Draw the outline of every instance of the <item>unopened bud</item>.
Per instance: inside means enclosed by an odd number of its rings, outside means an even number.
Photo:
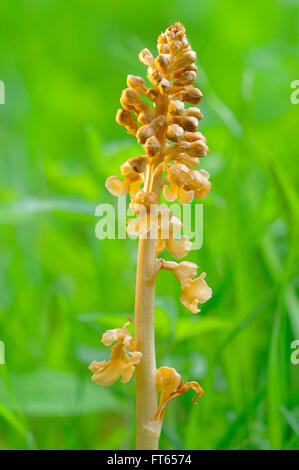
[[[158,50],[159,54],[168,54],[170,51],[169,45],[167,44],[165,44],[161,43],[163,44],[158,44]]]
[[[196,54],[195,52],[191,50],[178,55],[176,58],[172,67],[172,69],[176,70],[182,67],[185,67],[191,65],[196,59]]]
[[[159,93],[156,89],[152,88],[148,89],[145,95],[148,98],[152,101],[155,102],[159,97]]]
[[[162,32],[159,36],[157,40],[157,41],[159,45],[166,44],[167,44],[167,38],[166,33],[164,33]]]
[[[202,96],[202,94],[200,90],[196,88],[192,87],[191,86],[183,95],[183,101],[185,101],[191,104],[197,105],[201,102]]]
[[[171,100],[169,104],[169,113],[171,116],[174,115],[182,115],[184,112],[184,103],[178,100]]]
[[[152,119],[153,119],[152,116],[146,113],[140,113],[138,116],[138,123],[142,125],[142,126],[147,124],[151,123]]]
[[[175,85],[178,86],[182,86],[194,84],[196,82],[197,76],[196,72],[192,71],[186,71],[178,76],[176,82],[175,80]]]
[[[164,94],[168,94],[170,92],[172,84],[171,86],[171,84],[167,79],[163,78],[159,84],[158,87],[161,93]]]
[[[179,51],[182,47],[182,42],[180,41],[177,40],[169,42],[170,50],[171,48],[172,53],[175,53]]]
[[[173,57],[169,54],[160,54],[155,60],[156,67],[163,72],[165,72],[168,68],[171,62],[172,58]]]
[[[172,120],[175,124],[179,124],[184,130],[191,132],[196,130],[198,126],[198,121],[195,117],[189,116],[190,117],[180,116],[174,116],[172,119]]]
[[[192,116],[199,120],[201,120],[203,118],[203,114],[201,112],[199,108],[194,107],[190,107],[184,111],[184,116]]]
[[[123,106],[126,107],[126,105],[135,107],[138,111],[147,113],[153,116],[154,112],[150,106],[146,103],[143,100],[135,90],[131,88],[127,88],[122,91],[121,97],[120,101]]]
[[[201,132],[197,131],[198,132],[185,132],[184,135],[184,139],[188,142],[192,142],[196,141],[201,140],[205,142],[206,142],[206,138],[205,137]]]
[[[196,72],[197,75],[198,71],[198,67],[194,64],[188,65],[190,66],[180,68],[174,71],[172,75],[172,78],[177,78],[182,74],[188,71],[192,71]]]
[[[159,141],[156,136],[153,135],[153,136],[147,139],[145,143],[144,148],[148,157],[152,158],[153,157],[160,151],[161,147],[161,145]]]
[[[205,142],[201,140],[191,143],[188,153],[192,156],[201,157],[202,157],[206,156],[209,152],[209,149]]]
[[[150,124],[146,125],[145,125],[139,128],[136,135],[138,142],[143,145],[144,143],[145,145],[146,140],[152,136],[153,136],[154,132],[155,132],[153,128]]]
[[[138,126],[134,117],[129,111],[123,109],[119,109],[117,112],[116,117],[116,122],[121,125],[127,128],[129,132],[135,135],[138,129]]]
[[[162,81],[163,77],[163,76],[159,70],[157,69],[153,69],[149,68],[148,71],[147,75],[149,80],[154,87],[158,87],[159,83]]]
[[[152,68],[155,68],[155,63],[154,58],[150,51],[148,49],[144,49],[140,52],[139,56],[139,60],[144,64]]]
[[[145,92],[146,94],[147,88],[145,85],[144,79],[141,77],[133,75],[128,75],[127,79],[127,83],[128,87],[132,88],[139,93],[143,94],[144,96]]]
[[[147,125],[145,125],[138,129],[137,136],[138,141],[140,144],[144,144],[146,140],[150,137],[164,124],[166,120],[165,116],[161,115],[159,115],[151,121],[151,123]]]
[[[134,171],[138,173],[142,173],[145,171],[147,163],[148,163],[148,158],[145,156],[141,156],[133,158],[132,158],[128,160],[129,163]]]
[[[183,138],[184,133],[184,129],[178,125],[177,124],[173,124],[167,127],[167,137],[170,141],[177,142]]]
[[[168,40],[173,39],[181,40],[184,38],[185,34],[185,28],[181,23],[177,22],[167,28],[165,33]]]

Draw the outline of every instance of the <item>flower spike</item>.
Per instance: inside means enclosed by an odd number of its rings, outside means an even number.
[[[102,337],[103,344],[111,349],[110,361],[93,362],[89,367],[93,372],[92,378],[98,385],[109,385],[120,378],[123,383],[129,382],[135,370],[136,376],[137,425],[137,449],[157,449],[162,422],[167,405],[175,398],[191,388],[198,394],[192,399],[193,403],[204,393],[198,382],[184,382],[174,368],[162,367],[156,371],[155,364],[154,325],[155,283],[161,269],[172,271],[182,288],[180,302],[193,313],[199,312],[198,304],[206,302],[212,296],[212,291],[205,281],[205,272],[196,277],[198,268],[194,263],[186,261],[179,263],[156,258],[165,248],[177,261],[189,254],[192,244],[186,235],[176,237],[182,228],[182,222],[172,214],[169,208],[159,204],[162,192],[169,203],[177,199],[182,204],[190,204],[193,200],[206,198],[211,188],[208,171],[197,169],[200,159],[209,154],[206,138],[197,130],[204,115],[196,106],[201,103],[203,94],[196,86],[198,68],[196,64],[196,53],[192,50],[185,33],[185,27],[177,21],[158,36],[158,56],[153,55],[147,48],[140,52],[139,59],[146,67],[147,82],[140,76],[128,74],[126,86],[120,97],[121,108],[116,113],[116,122],[124,127],[124,132],[135,137],[142,150],[134,157],[124,162],[120,169],[121,179],[117,176],[108,176],[105,186],[114,196],[130,196],[130,208],[135,215],[128,220],[127,233],[139,237],[135,300],[136,344],[125,323],[123,328],[106,331]],[[161,391],[159,408],[156,404],[157,387]]]

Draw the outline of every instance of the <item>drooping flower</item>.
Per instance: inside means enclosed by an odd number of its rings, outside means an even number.
[[[158,226],[158,213],[159,207],[157,203],[158,201],[158,197],[156,193],[152,192],[146,192],[142,189],[140,189],[131,200],[130,207],[136,214],[139,217],[129,219],[127,227],[127,234],[134,236],[140,236],[140,238],[147,238],[148,232]]]
[[[115,382],[121,377],[121,383],[128,383],[134,373],[135,367],[140,361],[142,356],[141,352],[135,350],[134,339],[126,327],[130,324],[130,320],[120,329],[115,329],[107,330],[103,335],[101,340],[104,345],[111,348],[111,356],[109,362],[103,361],[100,362],[94,361],[90,364],[89,369],[93,371],[92,380],[99,385],[108,386]]]
[[[167,212],[163,218],[159,219],[158,236],[158,241],[156,247],[156,256],[160,253],[166,248],[169,253],[176,259],[180,259],[187,255],[191,248],[192,244],[186,235],[182,235],[180,239],[174,239],[174,233],[179,232],[182,227],[182,222],[176,217],[172,215],[170,211]]]
[[[192,179],[190,183],[186,185],[185,189],[194,191],[194,197],[198,199],[202,199],[207,196],[211,188],[211,184],[209,180],[209,176],[210,176],[208,172],[202,169],[200,171],[194,170],[192,172]]]
[[[209,173],[204,170],[196,171],[198,170],[193,170],[183,163],[178,163],[176,164],[166,164],[165,168],[167,171],[167,180],[170,184],[170,186],[164,185],[163,189],[166,200],[173,201],[178,198],[179,202],[183,204],[191,203],[194,197],[201,199],[205,197],[209,193],[211,186],[209,179]],[[178,155],[184,155],[183,153]]]
[[[159,406],[155,416],[156,421],[162,422],[166,408],[170,402],[180,395],[186,392],[191,388],[198,394],[193,398],[192,397],[192,402],[196,404],[198,399],[204,394],[202,387],[195,381],[185,383],[181,378],[180,374],[173,368],[163,366],[157,370],[156,375],[156,380],[157,386],[161,393],[159,402]]]
[[[197,273],[198,266],[194,263],[186,261],[185,261],[176,265],[176,266],[173,270],[174,275],[180,282],[182,286],[182,288],[188,283],[189,279],[192,279],[196,277]]]
[[[193,313],[197,313],[201,311],[197,307],[198,303],[205,303],[212,295],[212,289],[207,284],[205,280],[206,273],[202,273],[199,277],[196,278],[197,274],[198,266],[194,263],[186,261],[179,263],[162,260],[161,265],[161,269],[165,269],[173,272],[174,276],[178,279],[181,284],[182,292],[180,298],[182,304]]]
[[[183,290],[180,296],[180,300],[183,305],[193,313],[195,314],[199,312],[198,303],[204,303],[211,298],[212,294],[212,289],[208,285],[205,280],[206,273],[204,272],[197,278],[193,279],[187,278],[182,285]]]
[[[191,203],[193,199],[194,195],[194,191],[185,191],[184,189],[186,185],[191,183],[192,178],[191,174],[191,170],[185,165],[179,163],[175,165],[171,164],[165,165],[167,172],[167,179],[170,184],[169,188],[166,184],[163,188],[164,194],[167,201],[174,201],[177,197],[180,203],[184,204]]]
[[[123,196],[129,193],[131,197],[137,193],[140,187],[144,180],[143,174],[135,171],[127,160],[120,168],[121,174],[124,178],[122,182],[118,176],[111,176],[106,179],[105,185],[109,192],[115,196]]]

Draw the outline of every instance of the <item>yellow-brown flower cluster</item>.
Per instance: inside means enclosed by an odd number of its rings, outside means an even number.
[[[159,55],[155,58],[148,49],[143,49],[139,55],[140,61],[147,66],[147,76],[150,86],[148,87],[142,77],[133,75],[127,77],[127,88],[122,92],[120,101],[123,109],[117,111],[116,119],[119,124],[125,127],[128,133],[135,135],[138,141],[143,147],[145,155],[130,160],[121,167],[121,173],[124,179],[123,185],[116,176],[109,177],[106,183],[107,188],[115,195],[123,195],[129,192],[133,198],[140,187],[144,183],[142,191],[147,192],[155,187],[155,178],[161,178],[161,172],[167,171],[167,178],[163,184],[169,183],[170,187],[164,186],[164,193],[166,198],[171,201],[178,197],[180,202],[185,203],[191,202],[193,197],[202,198],[206,196],[210,189],[209,174],[203,170],[199,171],[193,170],[199,164],[199,159],[209,153],[205,137],[197,130],[198,124],[203,116],[200,110],[194,106],[201,102],[202,94],[200,90],[194,87],[197,77],[198,68],[195,64],[196,54],[191,48],[185,34],[185,29],[180,23],[176,23],[159,35],[158,42]],[[160,171],[154,171],[160,165]],[[185,106],[184,102],[193,106]]]

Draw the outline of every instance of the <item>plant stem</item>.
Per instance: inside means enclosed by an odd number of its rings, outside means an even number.
[[[154,329],[155,279],[148,280],[150,272],[153,272],[155,260],[155,252],[156,240],[148,239],[139,239],[139,245],[136,287],[135,310],[135,329],[136,349],[143,353],[142,359],[135,372],[136,386],[137,433],[136,444],[136,449],[157,449],[158,445],[159,435],[151,431],[149,427],[157,410],[156,368]]]
[[[157,240],[149,238],[145,239],[139,238],[137,269],[135,303],[135,330],[136,350],[142,352],[142,359],[139,365],[136,366],[135,376],[136,384],[136,401],[137,421],[136,450],[154,450],[158,448],[160,433],[160,428],[154,428],[151,425],[158,407],[158,403],[156,379],[155,338],[154,317],[155,295],[155,279],[152,275],[154,272],[156,256],[155,251]],[[155,165],[149,164],[148,170],[145,183],[144,191],[153,191],[157,193],[159,200],[161,191],[161,173],[154,177],[154,170],[156,166],[164,158],[165,137],[168,124],[164,124],[158,133],[158,137],[161,144],[160,158]],[[156,107],[156,115],[163,115],[167,116],[169,100],[167,96],[161,97]]]

